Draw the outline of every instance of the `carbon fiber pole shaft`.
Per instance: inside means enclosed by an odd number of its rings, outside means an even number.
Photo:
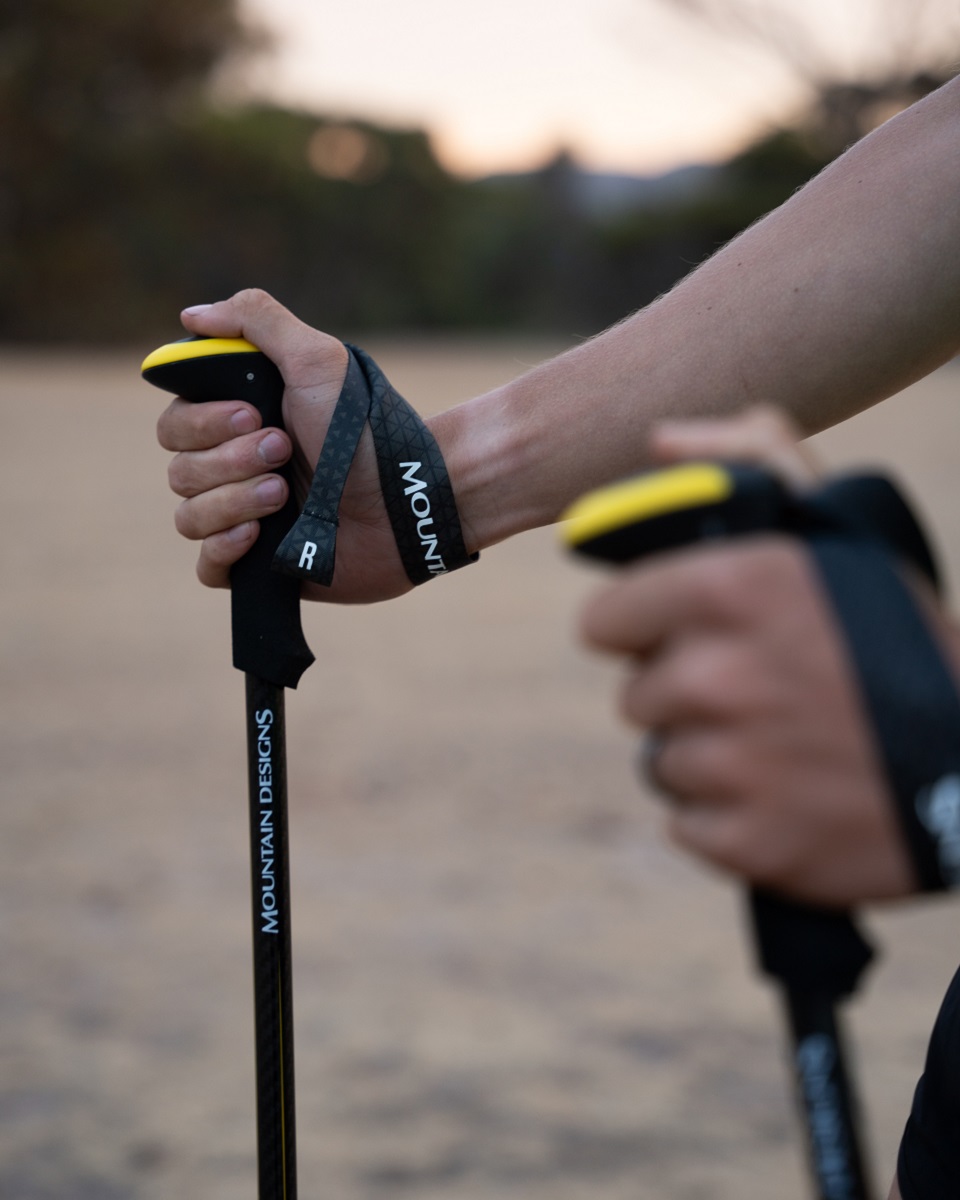
[[[284,688],[294,688],[314,659],[300,628],[300,582],[271,571],[273,555],[298,516],[292,490],[282,510],[260,521],[260,533],[253,547],[231,570],[231,622],[234,666],[246,676],[250,838],[252,894],[259,1200],[296,1200],[296,1178],[291,948],[284,709]],[[193,402],[238,398],[255,405],[266,427],[282,427],[284,380],[276,365],[252,344],[240,339],[188,338],[159,348],[142,363],[143,377],[155,386]]]
[[[259,1200],[297,1200],[290,903],[285,742],[284,689],[247,673],[246,694],[251,872]]]
[[[793,1041],[793,1059],[799,1103],[804,1111],[810,1169],[819,1200],[869,1200],[872,1192],[862,1145],[858,1105],[850,1075],[836,1006],[824,997],[788,991],[783,996]]]
[[[870,1200],[872,1192],[862,1140],[860,1109],[840,1022],[840,1003],[854,992],[861,975],[871,961],[873,950],[848,912],[804,906],[754,888],[748,895],[759,967],[780,987],[791,1041],[791,1058],[799,1108],[806,1134],[808,1161],[817,1200]]]

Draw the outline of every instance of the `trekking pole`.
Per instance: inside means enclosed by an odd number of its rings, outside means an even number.
[[[798,1099],[804,1116],[809,1163],[818,1200],[869,1200],[870,1192],[862,1144],[859,1111],[837,1009],[838,1002],[853,992],[873,953],[848,913],[794,903],[757,888],[749,892],[749,906],[760,967],[781,985],[793,1048],[793,1063]],[[612,563],[624,563],[697,541],[784,528],[790,504],[787,492],[771,475],[753,468],[725,468],[718,464],[691,464],[643,475],[588,495],[569,510],[562,536],[570,548],[586,556]]]
[[[269,570],[275,549],[298,515],[291,493],[281,511],[261,521],[257,542],[231,570],[233,665],[246,675],[246,724],[251,868],[259,1200],[297,1200],[291,950],[284,689],[294,688],[313,659],[300,627],[299,581]],[[254,404],[262,415],[264,427],[282,427],[283,379],[275,365],[253,345],[241,339],[189,338],[160,347],[146,358],[141,369],[147,382],[192,402],[238,398]]]

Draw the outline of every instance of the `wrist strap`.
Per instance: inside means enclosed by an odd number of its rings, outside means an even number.
[[[406,575],[416,585],[476,561],[480,553],[467,553],[453,491],[440,449],[423,420],[393,387],[371,357],[357,347],[348,345],[348,371],[320,453],[305,507],[279,547],[273,561],[273,570],[328,587],[334,576],[338,514],[344,488],[365,424],[370,421],[384,501]]]
[[[348,347],[364,374],[371,395],[370,418],[383,496],[405,571],[415,585],[477,561],[480,553],[467,554],[454,494],[440,449],[426,425],[412,407],[392,386],[370,356],[356,347]]]
[[[843,631],[906,844],[922,891],[935,891],[960,886],[960,695],[944,656],[896,560],[911,563],[936,584],[938,575],[923,533],[899,492],[881,476],[856,476],[837,481],[809,499],[805,507],[805,537]]]
[[[960,885],[960,699],[941,652],[912,595],[893,562],[878,545],[819,535],[809,545],[843,629],[906,844],[923,891],[936,891]]]

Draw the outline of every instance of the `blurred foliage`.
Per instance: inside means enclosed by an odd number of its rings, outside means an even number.
[[[252,284],[269,289],[306,320],[342,334],[376,330],[502,329],[589,334],[654,298],[714,249],[789,195],[839,150],[837,129],[892,105],[896,97],[850,92],[828,96],[792,130],[775,132],[742,154],[687,200],[608,211],[583,204],[578,167],[564,156],[529,176],[465,183],[442,170],[423,132],[389,130],[262,106],[227,109],[213,103],[209,83],[220,66],[258,49],[259,37],[241,23],[232,0],[30,0],[0,0],[0,340],[115,342],[168,335],[182,306],[217,299]],[[939,80],[923,78],[915,87],[928,90]]]

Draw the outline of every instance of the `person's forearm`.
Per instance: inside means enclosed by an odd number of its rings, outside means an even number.
[[[897,117],[851,149],[781,207],[743,233],[658,301],[598,337],[498,389],[431,420],[450,467],[472,550],[556,519],[563,507],[583,491],[644,466],[649,428],[660,417],[721,415],[764,400],[784,407],[807,433],[822,429],[907,386],[960,351],[960,79]]]

